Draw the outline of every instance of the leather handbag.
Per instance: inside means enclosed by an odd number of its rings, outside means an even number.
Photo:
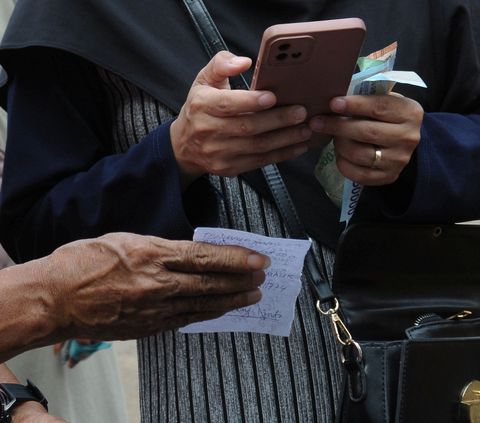
[[[340,240],[334,271],[333,289],[340,304],[344,324],[348,328],[352,341],[343,347],[341,356],[346,369],[340,410],[337,416],[337,422],[478,422],[480,418],[480,265],[478,249],[480,245],[480,226],[466,225],[412,225],[408,224],[368,225],[357,224],[347,229]]]
[[[345,369],[340,402],[334,420],[338,423],[365,422],[369,423],[432,422],[438,423],[465,422],[480,422],[480,263],[478,251],[480,244],[480,226],[470,225],[357,224],[347,227],[339,241],[332,286],[323,278],[311,249],[305,259],[305,275],[317,300],[318,312],[329,318],[340,348],[340,357]],[[291,238],[308,238],[277,167],[273,164],[262,169]],[[227,48],[202,0],[182,0],[196,30],[210,56]],[[229,81],[233,89],[249,89],[246,82],[240,74]]]

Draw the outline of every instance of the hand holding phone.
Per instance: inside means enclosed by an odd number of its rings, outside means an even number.
[[[250,89],[272,91],[277,97],[277,106],[297,104],[303,105],[307,108],[308,118],[315,115],[331,113],[329,103],[332,97],[346,95],[364,39],[366,31],[364,22],[357,18],[274,25],[267,29],[264,33]]]

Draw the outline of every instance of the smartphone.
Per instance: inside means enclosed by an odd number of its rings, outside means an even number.
[[[364,22],[358,18],[342,19],[273,25],[264,32],[250,89],[272,91],[277,97],[277,106],[300,104],[307,108],[307,119],[314,115],[331,113],[329,102],[333,97],[346,95],[365,36],[366,30]]]

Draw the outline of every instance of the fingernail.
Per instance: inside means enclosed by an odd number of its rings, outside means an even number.
[[[297,121],[302,121],[306,118],[307,114],[307,112],[305,108],[303,107],[298,107],[294,109],[294,115]]]
[[[339,97],[337,98],[336,98],[332,101],[331,106],[332,111],[341,112],[345,110],[346,108],[346,102],[344,98],[340,97]]]
[[[273,94],[269,93],[264,93],[266,94],[261,95],[258,100],[260,105],[266,107],[270,107],[274,105],[275,103],[275,97]]]
[[[240,65],[245,63],[246,57],[237,56],[230,59],[229,63],[233,65]]]
[[[249,304],[254,304],[259,302],[262,298],[262,291],[259,289],[258,289],[251,291],[247,292],[247,300]]]
[[[325,125],[325,124],[324,120],[320,117],[314,117],[316,118],[312,118],[309,123],[310,124],[310,128],[315,131],[321,131],[324,129]]]
[[[296,147],[293,152],[295,156],[298,156],[307,152],[308,148],[305,144],[301,144]]]
[[[252,281],[256,286],[260,286],[265,281],[266,277],[265,272],[262,270],[258,270],[260,271],[254,271],[252,275]]]
[[[271,261],[269,257],[261,254],[255,253],[254,254],[250,254],[247,260],[250,269],[255,270],[264,269],[268,268],[271,264]]]

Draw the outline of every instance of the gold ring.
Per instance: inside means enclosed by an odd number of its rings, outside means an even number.
[[[378,146],[374,145],[373,145],[375,152],[374,160],[372,166],[370,167],[375,169],[378,168],[379,165],[382,157],[382,151]]]

